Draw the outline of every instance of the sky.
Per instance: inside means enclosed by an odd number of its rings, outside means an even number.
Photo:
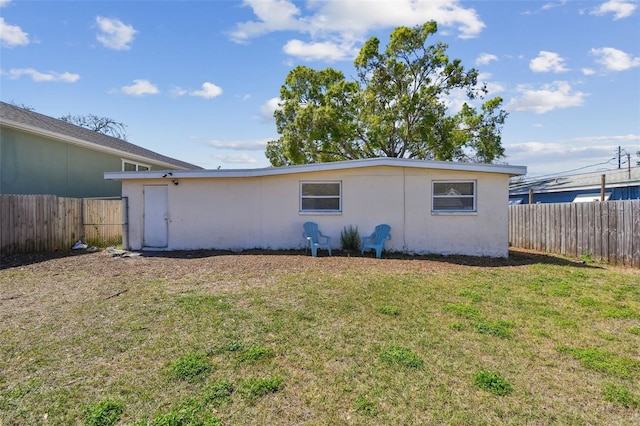
[[[627,167],[627,152],[635,166],[640,148],[640,13],[637,0],[550,1],[492,0],[461,1],[455,0],[264,0],[120,1],[0,0],[0,99],[57,118],[70,114],[104,116],[125,124],[128,142],[209,169],[261,168],[270,166],[264,154],[267,141],[279,138],[272,112],[277,108],[280,89],[290,71],[300,64],[318,70],[330,67],[342,71],[348,80],[355,77],[353,61],[365,41],[375,35],[384,49],[394,28],[401,26],[413,27],[434,19],[439,30],[426,43],[446,42],[450,59],[460,59],[465,69],[475,68],[490,91],[486,99],[500,96],[508,115],[501,134],[506,156],[500,163],[528,167],[527,178],[617,169],[620,151],[622,167]],[[462,103],[454,95],[447,101],[452,111]]]

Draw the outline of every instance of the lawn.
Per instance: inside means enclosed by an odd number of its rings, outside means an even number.
[[[512,252],[508,261],[457,257],[376,258],[344,255],[312,258],[301,253],[190,253],[122,258],[100,253],[4,260],[0,273],[0,425],[34,424],[237,425],[401,425],[428,424],[467,425],[527,424],[532,425],[640,425],[640,273],[525,252]]]

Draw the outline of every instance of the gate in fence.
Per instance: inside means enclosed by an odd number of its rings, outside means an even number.
[[[19,253],[28,253],[62,251],[70,249],[79,239],[91,246],[105,247],[122,244],[123,234],[127,232],[126,214],[126,198],[70,198],[51,195],[0,195],[0,255],[4,256]]]

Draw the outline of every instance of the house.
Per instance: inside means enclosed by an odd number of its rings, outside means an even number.
[[[128,201],[128,230],[125,234],[124,246],[133,250],[253,249],[291,249],[304,247],[303,223],[309,221],[317,222],[322,232],[332,236],[332,246],[340,249],[340,232],[350,225],[357,226],[361,236],[370,234],[379,223],[390,224],[392,239],[385,244],[387,250],[419,254],[458,254],[478,256],[504,257],[508,256],[508,185],[510,177],[526,174],[526,167],[386,158],[369,159],[272,168],[241,170],[225,170],[118,172],[105,173],[105,179],[122,181],[122,194]]]
[[[50,194],[69,197],[96,197],[119,196],[121,192],[120,181],[104,181],[104,172],[110,171],[171,169],[176,170],[194,170],[200,167],[162,155],[125,141],[6,103],[0,101],[0,194]]]
[[[509,204],[529,204],[529,193],[532,192],[534,203],[552,203],[600,201],[604,178],[604,200],[623,200],[640,199],[640,167],[619,169],[549,178],[512,183],[509,190]]]

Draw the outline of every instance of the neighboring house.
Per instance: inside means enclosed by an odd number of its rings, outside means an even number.
[[[372,159],[247,170],[222,170],[176,171],[170,175],[160,172],[123,172],[105,173],[105,179],[122,181],[122,195],[128,199],[128,232],[124,237],[125,248],[136,250],[148,249],[169,250],[220,249],[240,250],[256,248],[271,249],[304,248],[303,223],[309,221],[317,222],[323,233],[331,236],[333,248],[340,248],[340,233],[347,225],[357,226],[361,236],[369,235],[377,224],[390,224],[392,239],[386,243],[386,250],[420,254],[432,253],[500,257],[508,256],[508,178],[526,174],[526,167],[386,158]]]
[[[71,197],[94,197],[121,196],[121,186],[118,181],[104,181],[104,172],[130,170],[179,170],[202,169],[197,166],[159,154],[128,142],[9,104],[0,101],[0,194],[49,194]]]
[[[603,177],[604,174],[605,200],[623,200],[640,199],[640,166],[628,169],[619,169],[551,178],[520,182],[512,184],[509,191],[509,204],[528,204],[530,191],[533,193],[533,203],[548,203],[581,202],[600,201]]]

